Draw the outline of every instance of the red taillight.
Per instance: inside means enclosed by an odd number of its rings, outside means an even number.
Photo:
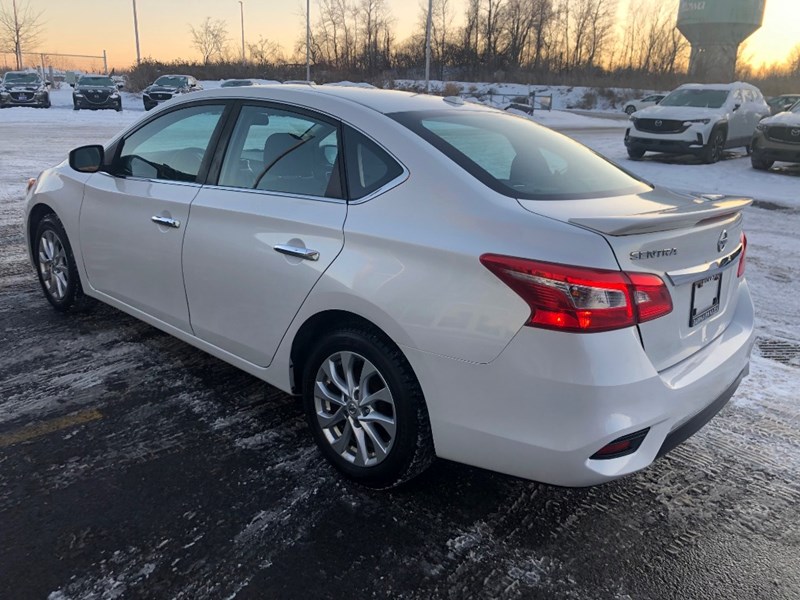
[[[579,267],[498,255],[486,254],[480,257],[481,263],[520,296],[531,307],[531,315],[525,325],[574,332],[598,332],[624,328],[668,314],[672,309],[671,298],[664,282],[655,275]]]
[[[746,236],[743,231],[741,234],[741,239],[742,251],[740,255],[737,274],[738,277],[742,277],[745,271],[746,265],[746,258],[747,240]]]

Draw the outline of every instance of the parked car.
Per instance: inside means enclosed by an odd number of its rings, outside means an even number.
[[[630,116],[630,124],[624,137],[629,157],[639,159],[648,151],[678,154],[696,154],[706,163],[718,162],[727,148],[744,147],[749,152],[751,139],[759,121],[770,114],[770,110],[758,88],[746,83],[737,82],[729,84],[684,84],[666,96],[659,105],[643,109]]]
[[[77,81],[73,90],[73,104],[74,110],[87,109],[93,110],[107,108],[122,112],[122,100],[115,81],[110,77],[105,75],[83,75]]]
[[[646,184],[570,139],[523,118],[458,99],[352,87],[287,85],[210,90],[181,97],[128,128],[107,145],[73,149],[68,161],[31,180],[26,197],[25,238],[46,299],[59,312],[84,307],[97,298],[290,393],[301,394],[310,430],[323,455],[346,476],[375,488],[396,485],[421,472],[436,456],[557,485],[582,486],[604,482],[642,469],[699,429],[725,404],[747,373],[754,333],[753,307],[744,274],[746,245],[741,212],[750,200],[680,194]]]
[[[770,108],[772,116],[778,113],[789,110],[793,105],[800,101],[800,94],[786,94],[770,98],[767,102]]]
[[[0,84],[0,108],[5,108],[13,106],[31,106],[48,109],[51,105],[48,88],[49,83],[43,80],[38,73],[31,71],[10,71],[5,73]]]
[[[625,105],[623,110],[626,114],[630,115],[637,111],[647,107],[657,105],[667,94],[653,94],[637,100],[636,99],[628,101]]]
[[[751,143],[752,147],[751,164],[754,169],[767,170],[777,161],[800,163],[800,100],[790,108],[791,109],[763,120],[758,124]]]
[[[187,93],[201,90],[202,86],[197,81],[194,77],[187,75],[164,75],[159,77],[156,81],[145,89],[143,93],[143,102],[145,110],[148,111],[161,103],[171,99],[176,96]]]
[[[220,87],[224,88],[231,87],[243,87],[255,85],[253,81],[249,79],[232,79],[230,80],[223,81]]]

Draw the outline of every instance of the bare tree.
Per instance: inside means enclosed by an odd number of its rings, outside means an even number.
[[[192,38],[192,45],[199,51],[202,56],[204,64],[208,64],[214,60],[220,60],[225,54],[226,48],[228,41],[228,35],[226,23],[221,20],[213,20],[208,16],[202,24],[197,28],[190,25],[190,30]]]
[[[23,66],[22,55],[24,51],[34,48],[38,45],[43,25],[42,20],[43,12],[38,12],[31,8],[29,0],[11,0],[10,7],[4,2],[0,2],[0,50],[14,53],[16,61],[16,67],[19,71]]]
[[[286,63],[281,46],[275,42],[264,37],[260,36],[257,42],[250,43],[247,45],[250,57],[252,61],[261,66]]]

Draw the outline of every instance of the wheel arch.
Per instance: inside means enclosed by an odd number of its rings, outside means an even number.
[[[58,218],[56,211],[52,207],[45,203],[37,203],[30,211],[28,216],[27,227],[28,234],[26,242],[32,261],[37,264],[37,259],[36,250],[34,246],[34,240],[38,226],[42,219],[49,214],[53,214]]]
[[[371,331],[383,338],[385,342],[396,348],[404,354],[398,344],[380,327],[368,319],[351,311],[338,309],[330,309],[318,312],[308,317],[298,329],[292,341],[290,353],[290,383],[292,393],[301,394],[302,388],[303,372],[305,368],[305,363],[312,350],[314,343],[330,332],[346,327],[359,326]]]

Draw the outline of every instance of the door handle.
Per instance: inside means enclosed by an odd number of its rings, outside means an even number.
[[[162,216],[156,215],[151,217],[151,221],[158,224],[174,228],[180,228],[180,221],[178,220]]]
[[[308,260],[317,261],[319,258],[319,252],[315,250],[306,248],[282,244],[274,245],[274,250],[282,254],[293,256]]]

